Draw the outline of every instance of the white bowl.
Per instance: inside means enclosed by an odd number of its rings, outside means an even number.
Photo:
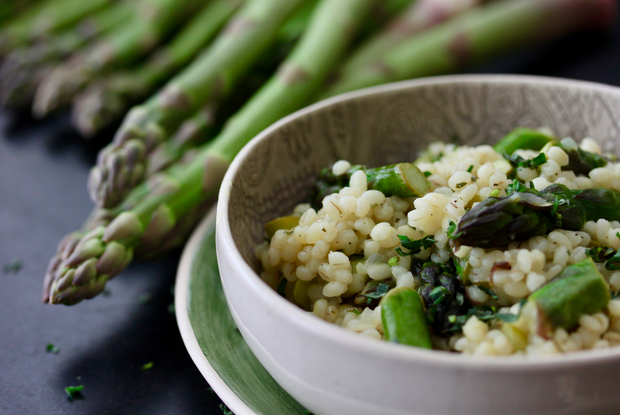
[[[226,297],[238,328],[258,359],[287,392],[317,415],[415,414],[420,415],[513,415],[620,414],[620,384],[616,383],[620,370],[620,349],[579,352],[552,358],[479,358],[415,348],[368,339],[316,318],[280,297],[257,276],[258,262],[253,256],[253,248],[262,241],[265,222],[285,213],[307,198],[318,169],[340,158],[373,166],[411,159],[431,141],[452,139],[469,144],[493,142],[514,127],[550,127],[558,136],[594,137],[605,151],[615,152],[620,140],[620,89],[591,83],[533,77],[484,75],[431,78],[382,86],[348,94],[321,102],[283,119],[254,138],[236,158],[225,177],[219,197],[216,232],[218,260]]]

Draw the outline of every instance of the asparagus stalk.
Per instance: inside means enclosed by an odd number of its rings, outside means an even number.
[[[210,197],[216,194],[227,167],[239,150],[256,132],[282,116],[302,106],[338,62],[376,0],[323,0],[314,13],[307,29],[299,43],[274,77],[227,125],[222,133],[214,142],[203,147],[198,155],[185,165],[176,164],[159,175],[159,183],[166,183],[164,190],[156,191],[146,197],[131,210],[122,212],[106,227],[101,227],[85,236],[76,246],[69,258],[54,269],[54,276],[47,278],[46,299],[52,303],[73,304],[95,295],[103,290],[106,281],[115,275],[128,264],[135,248],[148,241],[160,240],[189,212],[195,211]],[[285,8],[283,3],[263,0],[249,5],[270,5],[275,7],[261,10],[255,9],[252,14],[259,11],[273,23],[275,13]]]
[[[8,24],[0,30],[0,56],[4,56],[11,50],[19,46],[43,37],[57,30],[70,26],[84,17],[104,7],[112,2],[112,0],[93,0],[89,1],[75,0],[46,0],[46,1],[36,4]]]
[[[274,40],[282,23],[300,6],[308,0],[252,0],[239,11],[223,32],[203,54],[145,104],[134,108],[130,111],[111,144],[100,152],[98,162],[91,172],[89,180],[89,192],[94,202],[102,207],[112,207],[119,203],[130,190],[143,180],[146,169],[146,156],[155,146],[163,141],[179,126],[186,116],[211,102],[217,102],[226,96],[238,81],[249,69]]]
[[[35,116],[42,117],[53,111],[70,103],[75,95],[96,77],[113,69],[129,65],[137,61],[153,50],[162,39],[180,25],[190,15],[195,12],[202,2],[198,0],[143,0],[139,5],[138,20],[120,30],[115,31],[104,37],[94,46],[74,56],[65,63],[54,70],[52,74],[43,81],[37,90],[33,106],[33,112]]]
[[[595,221],[599,219],[620,220],[620,193],[613,190],[598,188],[582,190],[571,190],[562,185],[553,184],[539,193],[532,189],[524,189],[505,197],[489,197],[467,212],[460,220],[456,231],[453,235],[453,242],[457,245],[463,245],[489,248],[502,246],[514,241],[526,240],[534,236],[544,235],[558,228],[569,230],[580,230],[587,221]]]
[[[418,347],[432,349],[431,337],[422,299],[418,293],[409,287],[398,287],[389,291],[381,302],[381,315],[384,332],[384,336],[387,341]]]
[[[113,74],[112,76],[92,85],[82,93],[76,96],[73,107],[73,123],[83,136],[91,136],[103,128],[117,121],[124,115],[131,105],[144,99],[166,80],[191,60],[217,33],[225,23],[241,5],[242,0],[217,0],[207,5],[171,42],[159,50],[144,64],[135,69]]]
[[[124,2],[112,6],[84,19],[74,27],[59,35],[50,38],[46,41],[37,43],[33,45],[21,47],[8,54],[0,68],[0,95],[2,99],[1,104],[6,107],[21,108],[31,104],[37,87],[44,78],[50,74],[56,64],[76,51],[89,41],[114,28],[126,23],[134,13],[134,4]]]
[[[189,153],[195,148],[214,138],[221,126],[222,120],[226,120],[236,112],[264,84],[275,71],[277,67],[287,56],[307,25],[313,8],[316,2],[314,0],[304,4],[279,30],[275,43],[257,62],[253,71],[245,77],[229,96],[220,103],[209,103],[199,110],[191,117],[184,121],[170,139],[165,140],[155,147],[148,157],[146,178],[166,168]]]
[[[498,142],[494,146],[494,150],[501,154],[505,153],[511,156],[517,149],[540,151],[547,143],[556,141],[556,139],[540,131],[526,128],[516,128],[510,132]]]
[[[336,176],[329,167],[322,169],[315,185],[313,203],[316,206],[320,206],[322,201],[325,196],[340,191],[343,187],[347,186],[353,173],[360,170],[364,171],[366,175],[369,189],[378,190],[387,196],[410,197],[420,197],[426,194],[430,189],[430,185],[424,173],[420,171],[418,167],[410,163],[401,163],[392,165],[374,168],[370,168],[360,165],[353,165],[342,175]]]
[[[324,98],[357,89],[394,81],[453,72],[464,67],[483,61],[517,47],[529,44],[538,44],[542,41],[556,38],[567,33],[587,26],[606,27],[615,21],[617,3],[609,0],[505,0],[468,11],[457,17],[417,35],[387,50],[379,61],[375,61],[339,79],[325,92],[319,98]]]
[[[600,312],[606,308],[610,299],[610,293],[606,282],[591,257],[580,262],[566,267],[559,276],[530,295],[527,302],[535,305],[538,311],[537,333],[545,338],[550,338],[554,330],[561,327],[567,330],[575,329],[581,316]]]
[[[340,78],[381,60],[386,51],[403,42],[420,32],[438,24],[480,4],[483,0],[419,0],[411,5],[394,19],[389,24],[385,29],[362,44],[346,62],[339,72]]]
[[[588,175],[590,171],[596,168],[603,167],[607,164],[608,160],[604,157],[581,149],[572,138],[564,138],[558,143],[556,142],[552,144],[558,146],[564,150],[569,157],[569,162],[567,166],[562,166],[562,170],[568,170],[572,171],[576,174]]]

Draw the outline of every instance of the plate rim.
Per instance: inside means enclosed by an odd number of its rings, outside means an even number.
[[[213,206],[202,220],[184,247],[177,270],[175,284],[175,295],[174,302],[177,325],[186,349],[193,362],[209,385],[226,406],[237,415],[259,415],[232,391],[213,368],[200,347],[189,316],[189,298],[190,284],[192,276],[191,272],[195,255],[202,244],[209,227],[215,224],[217,206]]]

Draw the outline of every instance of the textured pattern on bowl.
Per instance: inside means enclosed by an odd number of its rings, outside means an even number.
[[[439,352],[429,352],[361,339],[305,314],[273,293],[240,261],[239,254],[252,269],[258,269],[252,250],[263,238],[263,226],[266,221],[288,212],[297,204],[307,199],[314,178],[320,168],[340,158],[373,166],[412,159],[432,141],[443,140],[464,144],[492,143],[514,127],[550,127],[559,137],[571,136],[578,139],[588,136],[594,137],[605,151],[617,153],[620,140],[620,90],[596,84],[528,77],[494,76],[456,76],[413,81],[376,88],[320,103],[282,121],[259,135],[240,155],[225,178],[218,208],[218,253],[225,290],[234,317],[248,343],[259,359],[288,392],[316,413],[375,413],[381,408],[381,413],[458,414],[523,413],[548,414],[605,413],[620,401],[612,382],[610,366],[620,370],[620,351],[578,353],[561,360],[529,361],[505,359],[478,360]],[[364,379],[364,370],[345,369],[349,379],[355,379],[361,390],[343,384],[347,377],[329,372],[330,367],[363,364],[374,380]],[[327,371],[322,385],[320,375],[312,372],[312,365],[298,362],[305,357],[316,360],[316,369]],[[375,383],[377,395],[365,390]],[[296,355],[287,348],[300,348]],[[443,387],[450,397],[438,392]],[[415,392],[408,383],[416,382]]]

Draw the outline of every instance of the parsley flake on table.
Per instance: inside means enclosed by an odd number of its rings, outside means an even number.
[[[81,391],[83,390],[84,386],[85,385],[81,385],[77,386],[69,386],[65,388],[65,392],[66,392],[70,401],[83,399],[83,397]]]
[[[17,273],[23,266],[23,262],[20,260],[14,260],[14,261],[7,263],[3,266],[3,272],[8,274],[9,273]]]
[[[46,346],[46,351],[49,353],[57,354],[60,352],[60,348],[56,346],[51,343],[48,343]]]

